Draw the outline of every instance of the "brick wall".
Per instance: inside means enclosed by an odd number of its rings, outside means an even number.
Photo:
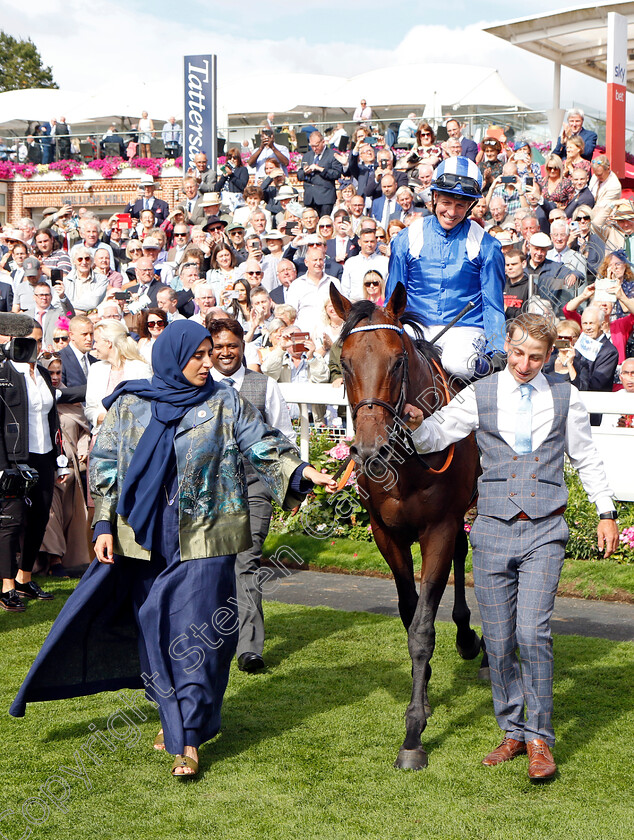
[[[17,178],[13,180],[0,182],[7,190],[5,211],[8,226],[12,226],[25,215],[40,218],[45,207],[60,207],[67,202],[75,208],[83,206],[95,210],[99,216],[106,217],[137,197],[137,187],[142,173],[138,172],[134,177],[103,180],[98,173],[91,172],[89,176],[70,180],[62,178],[50,181],[48,176],[35,176],[30,179]],[[156,178],[155,196],[167,201],[171,210],[179,201],[182,175]],[[296,175],[292,173],[288,179],[291,184],[298,186]]]

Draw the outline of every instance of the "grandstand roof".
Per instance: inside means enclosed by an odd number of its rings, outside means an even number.
[[[596,3],[588,7],[562,10],[553,13],[518,19],[483,28],[488,32],[514,45],[557,63],[605,82],[607,77],[606,65],[607,59],[607,12],[615,12],[628,18],[628,44],[627,89],[634,93],[634,2],[618,2],[614,3]]]

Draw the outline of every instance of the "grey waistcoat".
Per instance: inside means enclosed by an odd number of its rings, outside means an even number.
[[[263,420],[266,422],[266,395],[268,379],[266,375],[262,374],[246,369],[244,378],[240,393],[250,404],[258,410]],[[249,461],[243,457],[243,462],[247,479],[247,483],[250,484],[260,479]]]
[[[497,397],[498,375],[493,375],[475,383],[475,392],[479,416],[479,428],[476,434],[478,445],[481,451],[481,461],[483,473],[479,480],[478,514],[505,520],[513,519],[521,510],[532,519],[548,516],[566,504],[568,496],[563,474],[565,429],[570,397],[570,384],[546,377],[552,391],[554,414],[553,422],[546,438],[538,448],[528,454],[520,455],[504,441],[499,432],[497,418],[498,410]]]

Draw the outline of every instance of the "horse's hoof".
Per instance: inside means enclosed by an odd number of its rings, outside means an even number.
[[[456,640],[456,648],[459,655],[465,660],[473,660],[481,652],[482,641],[475,631],[472,631],[472,637],[468,646],[463,646]]]
[[[394,764],[394,768],[408,770],[421,770],[428,766],[428,758],[424,749],[421,747],[412,750],[401,748]]]
[[[478,672],[477,676],[478,680],[490,682],[490,667],[481,667]]]

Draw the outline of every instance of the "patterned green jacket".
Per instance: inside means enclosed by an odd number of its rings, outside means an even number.
[[[287,508],[297,505],[302,498],[289,492],[289,481],[294,471],[303,463],[294,447],[282,433],[264,423],[258,412],[231,387],[220,384],[209,400],[189,410],[178,425],[174,440],[178,478],[179,531],[182,560],[238,553],[251,545],[246,482],[240,454],[244,454],[269,488],[278,503]],[[151,403],[133,395],[124,395],[112,405],[102,425],[90,457],[90,488],[95,504],[94,524],[100,521],[109,521],[113,533],[115,554],[149,560],[151,554],[136,542],[133,530],[116,512],[121,487],[136,447],[151,418]]]

